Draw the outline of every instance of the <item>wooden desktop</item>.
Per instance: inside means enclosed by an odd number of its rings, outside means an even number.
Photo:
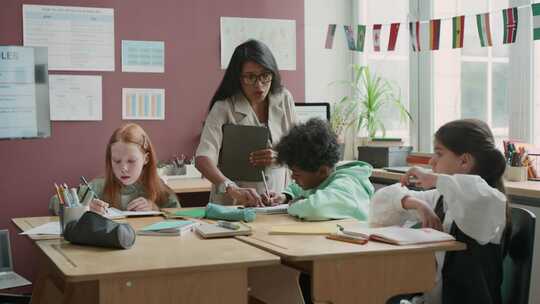
[[[33,289],[32,303],[99,303],[103,304],[122,303],[217,303],[247,303],[248,297],[247,273],[249,268],[279,265],[280,261],[279,257],[235,239],[225,239],[203,240],[193,233],[188,233],[179,238],[171,237],[138,236],[134,246],[127,250],[110,249],[97,247],[73,245],[59,238],[48,240],[34,240],[40,254],[40,269]],[[25,230],[56,218],[55,217],[14,219],[14,223],[21,229]],[[136,229],[162,219],[161,217],[146,217],[126,220]]]
[[[283,264],[308,272],[312,279],[312,298],[315,303],[383,303],[392,296],[402,294],[426,291],[431,289],[434,285],[436,272],[435,251],[445,251],[464,250],[467,246],[458,242],[445,242],[420,245],[398,246],[375,242],[369,242],[365,245],[361,245],[329,240],[321,235],[274,235],[268,234],[271,227],[277,224],[283,224],[302,223],[288,215],[262,215],[258,214],[255,222],[249,224],[253,229],[253,235],[236,238],[257,247],[266,250],[281,257]],[[335,223],[346,224],[352,220],[340,220]]]

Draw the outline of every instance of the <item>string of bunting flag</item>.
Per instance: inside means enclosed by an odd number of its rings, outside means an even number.
[[[455,49],[463,48],[464,35],[465,31],[465,15],[439,19],[435,19],[427,21],[417,21],[403,22],[408,25],[411,49],[415,52],[439,49],[441,26],[441,20],[451,20],[452,28],[452,48]],[[511,44],[516,42],[518,27],[518,9],[529,8],[529,5],[525,5],[501,10],[503,22],[503,44]],[[383,27],[390,26],[388,43],[386,49],[388,51],[394,51],[396,46],[397,39],[402,22],[397,22],[389,24],[371,24],[372,32],[373,49],[376,53],[381,51],[381,32]],[[343,25],[348,49],[354,51],[363,52],[366,38],[366,30],[369,25],[358,24],[356,30],[356,40],[355,38],[353,25]],[[476,29],[481,47],[493,47],[493,42],[490,21],[490,14],[494,14],[494,12],[476,14]],[[533,28],[533,40],[540,40],[540,3],[535,3],[530,5],[533,20],[532,24]],[[325,46],[326,49],[332,49],[333,47],[337,24],[328,24]],[[422,49],[420,36],[421,26],[428,26],[429,43],[425,45],[428,49]]]

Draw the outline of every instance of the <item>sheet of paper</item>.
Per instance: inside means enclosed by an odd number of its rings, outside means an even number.
[[[141,72],[160,73],[164,73],[164,63],[165,59],[164,54],[164,41],[142,41],[122,40],[122,72]]]
[[[148,89],[122,88],[122,119],[127,120],[165,120],[165,89]]]
[[[50,93],[50,106],[51,120],[61,121],[62,120],[78,121],[82,120],[89,121],[97,121],[102,120],[102,76],[72,75],[49,75]]]
[[[105,216],[112,219],[115,218],[120,218],[132,216],[146,216],[159,215],[163,213],[159,211],[124,211],[111,207],[107,209],[107,213]]]
[[[61,233],[60,224],[57,220],[56,222],[51,222],[41,225],[20,233],[22,235],[44,235],[42,234],[49,235],[60,235]]]
[[[10,47],[0,46],[0,138],[21,137],[32,137],[36,136],[38,131],[36,115],[36,94],[35,83],[34,52],[32,48],[24,47]]]
[[[222,69],[226,69],[228,65],[235,48],[240,44],[249,39],[256,39],[265,43],[271,50],[276,60],[280,70],[296,70],[296,20],[269,19],[251,18],[221,17],[221,65]]]
[[[49,70],[55,70],[114,71],[114,9],[104,8],[61,6],[27,5],[23,4],[23,40],[25,46],[41,46],[48,47],[49,53]]]
[[[286,214],[289,206],[289,204],[280,204],[280,205],[265,207],[258,207],[252,208],[256,213],[269,214]]]

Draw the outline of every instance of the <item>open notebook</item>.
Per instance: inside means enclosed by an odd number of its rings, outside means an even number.
[[[424,228],[418,229],[394,226],[388,227],[373,228],[359,227],[345,227],[342,231],[343,233],[364,238],[383,242],[398,245],[404,245],[419,244],[449,241],[455,240],[455,238],[449,234],[429,228]]]
[[[109,207],[108,209],[107,207],[107,212],[104,216],[110,219],[115,219],[128,217],[145,216],[151,216],[160,215],[163,213],[159,211],[123,211],[113,207]]]
[[[265,207],[255,207],[251,209],[256,213],[267,214],[287,214],[287,209],[288,211],[289,204],[282,204],[278,205]]]

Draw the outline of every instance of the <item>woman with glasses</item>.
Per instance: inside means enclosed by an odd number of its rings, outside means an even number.
[[[278,193],[288,184],[287,170],[276,162],[276,153],[272,148],[292,126],[296,119],[293,99],[289,91],[282,86],[279,71],[274,57],[268,47],[260,41],[254,40],[249,40],[236,48],[223,78],[210,103],[209,110],[203,129],[199,145],[197,149],[195,163],[197,168],[213,185],[209,201],[224,204],[242,204],[248,206],[259,206],[263,205],[261,196],[266,193],[264,182],[232,181],[220,171],[217,165],[223,137],[222,127],[226,124],[265,126],[269,128],[270,138],[267,149],[251,152],[250,161],[253,166],[260,167],[266,177],[267,185],[270,191]]]

